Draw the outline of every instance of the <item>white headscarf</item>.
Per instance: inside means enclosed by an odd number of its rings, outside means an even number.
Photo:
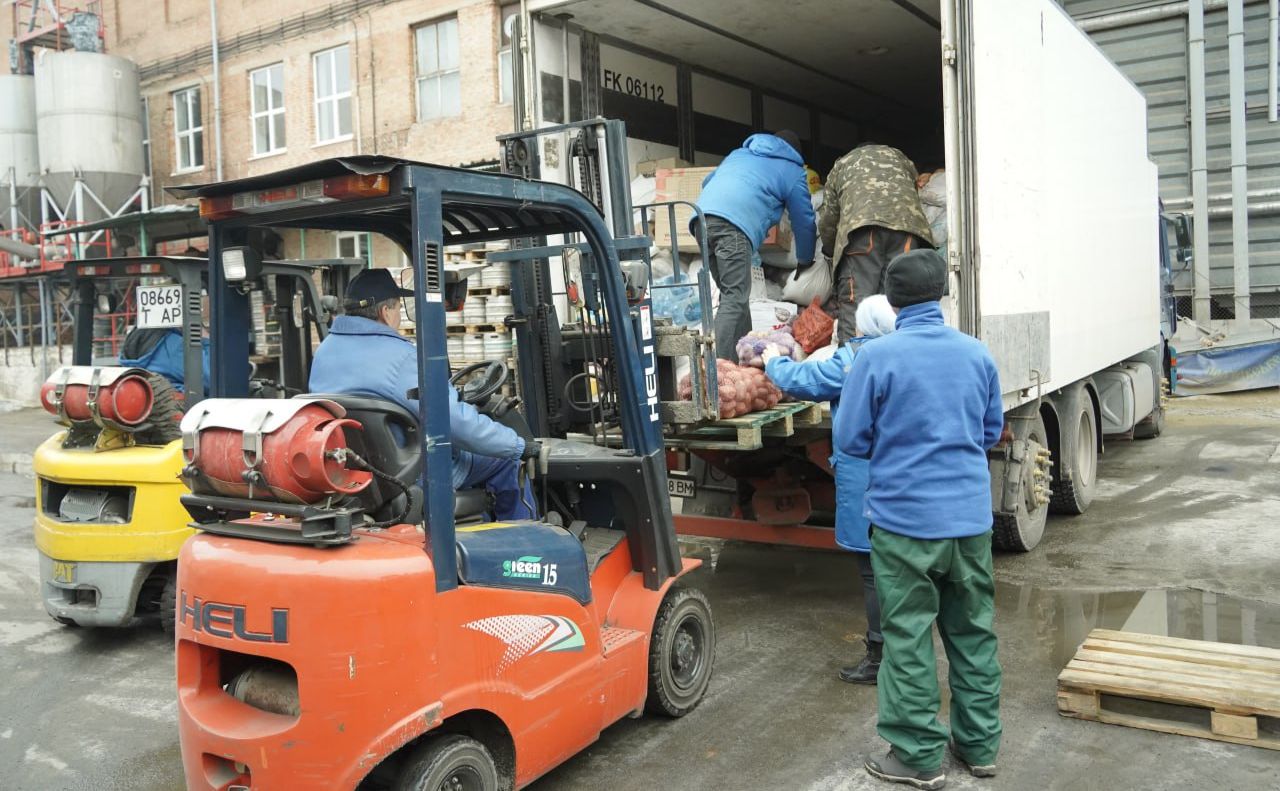
[[[865,337],[878,337],[894,331],[896,323],[896,315],[886,296],[882,294],[877,294],[865,298],[856,310],[855,321],[858,334]]]

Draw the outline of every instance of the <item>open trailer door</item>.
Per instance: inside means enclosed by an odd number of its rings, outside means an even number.
[[[949,162],[958,166],[953,224],[960,232],[962,271],[961,318],[967,301],[973,314],[960,325],[987,342],[997,360],[1008,407],[1092,374],[1160,342],[1157,172],[1147,153],[1147,116],[1144,96],[1052,0],[957,0],[948,8],[956,50],[953,90],[958,112],[947,116],[957,124],[948,137]]]

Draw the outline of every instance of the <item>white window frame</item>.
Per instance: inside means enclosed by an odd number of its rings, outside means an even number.
[[[462,112],[462,90],[460,80],[460,30],[457,16],[450,16],[414,27],[414,83],[417,120],[421,122],[460,117]],[[436,108],[423,108],[422,103],[422,84],[433,80],[443,86],[447,78],[454,75],[458,75],[458,100],[456,113],[443,111],[443,90],[438,90],[437,95],[441,100]],[[441,67],[439,61],[441,28],[451,22],[455,39],[453,50],[457,56],[457,62],[450,67]],[[423,38],[422,34],[428,30],[433,31],[433,38],[437,56],[437,66],[433,72],[419,73],[420,54]],[[432,110],[431,114],[427,114],[428,109]]]
[[[249,71],[250,108],[250,134],[253,156],[258,157],[280,154],[287,151],[287,129],[282,129],[282,136],[286,139],[277,141],[275,120],[276,116],[285,117],[286,106],[284,102],[284,65],[282,61]],[[266,73],[266,108],[257,108],[257,96],[255,82],[255,76]],[[263,117],[267,122],[267,150],[258,150],[258,139],[256,133],[257,121]],[[273,88],[278,88],[282,103],[278,106],[272,106]],[[278,70],[279,85],[277,87],[273,78],[273,70]]]
[[[335,257],[339,258],[350,257],[362,258],[367,264],[372,265],[372,258],[371,239],[369,234],[365,232],[347,231],[337,232],[335,239]],[[344,242],[349,240],[354,242],[354,256],[344,256],[342,248]]]
[[[197,85],[177,90],[172,93],[174,116],[175,173],[190,173],[204,170],[203,147],[203,123],[202,114],[193,112],[193,97],[202,105],[200,94],[201,87]],[[179,129],[178,122],[179,117],[178,110],[180,100],[185,104],[188,121],[192,122],[194,117],[195,124],[186,129]],[[188,157],[188,163],[183,166],[183,153]],[[194,144],[198,135],[200,140],[200,145]]]
[[[500,6],[499,48],[497,54],[498,88],[498,104],[507,106],[514,100],[514,56],[515,52],[514,31],[515,21],[518,14],[518,4],[513,3]],[[504,69],[504,59],[506,64]]]
[[[345,90],[338,90],[327,96],[320,96],[320,82],[319,78],[322,59],[329,57],[328,66],[331,85],[337,88],[337,66],[339,53],[350,61],[349,46],[344,44],[313,54],[313,87],[316,139],[316,145],[321,145],[350,140],[355,136],[350,132],[344,134],[338,133],[341,128],[339,109],[343,98],[348,99],[348,106],[350,109],[353,93],[349,82]],[[320,118],[323,113],[330,113],[335,136],[322,139]],[[348,126],[352,126],[352,119],[348,117]],[[348,79],[352,76],[348,70]]]

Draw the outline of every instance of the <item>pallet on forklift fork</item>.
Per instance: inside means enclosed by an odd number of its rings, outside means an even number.
[[[737,417],[691,426],[675,426],[665,439],[668,448],[711,450],[753,450],[761,448],[765,437],[789,437],[794,435],[797,426],[810,427],[819,425],[823,418],[822,404],[804,401],[779,404],[772,408]]]

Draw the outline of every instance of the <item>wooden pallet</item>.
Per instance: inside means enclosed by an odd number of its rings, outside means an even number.
[[[737,417],[701,424],[696,427],[676,426],[666,440],[667,446],[691,449],[730,450],[754,450],[762,447],[764,437],[788,437],[793,435],[797,426],[816,426],[822,419],[822,406],[811,402],[800,401],[779,404],[773,408]]]
[[[1058,678],[1058,709],[1064,716],[1279,750],[1280,735],[1273,731],[1259,733],[1259,718],[1280,718],[1280,649],[1191,640],[1095,628]],[[1103,696],[1168,704],[1150,716],[1118,711]]]
[[[471,296],[494,296],[509,295],[511,292],[511,285],[502,285],[500,286],[486,286],[468,287],[468,294]]]
[[[447,325],[446,330],[449,334],[466,334],[489,333],[495,332],[500,333],[504,333],[509,332],[509,328],[504,324],[497,324],[482,323],[478,324],[455,324]]]

